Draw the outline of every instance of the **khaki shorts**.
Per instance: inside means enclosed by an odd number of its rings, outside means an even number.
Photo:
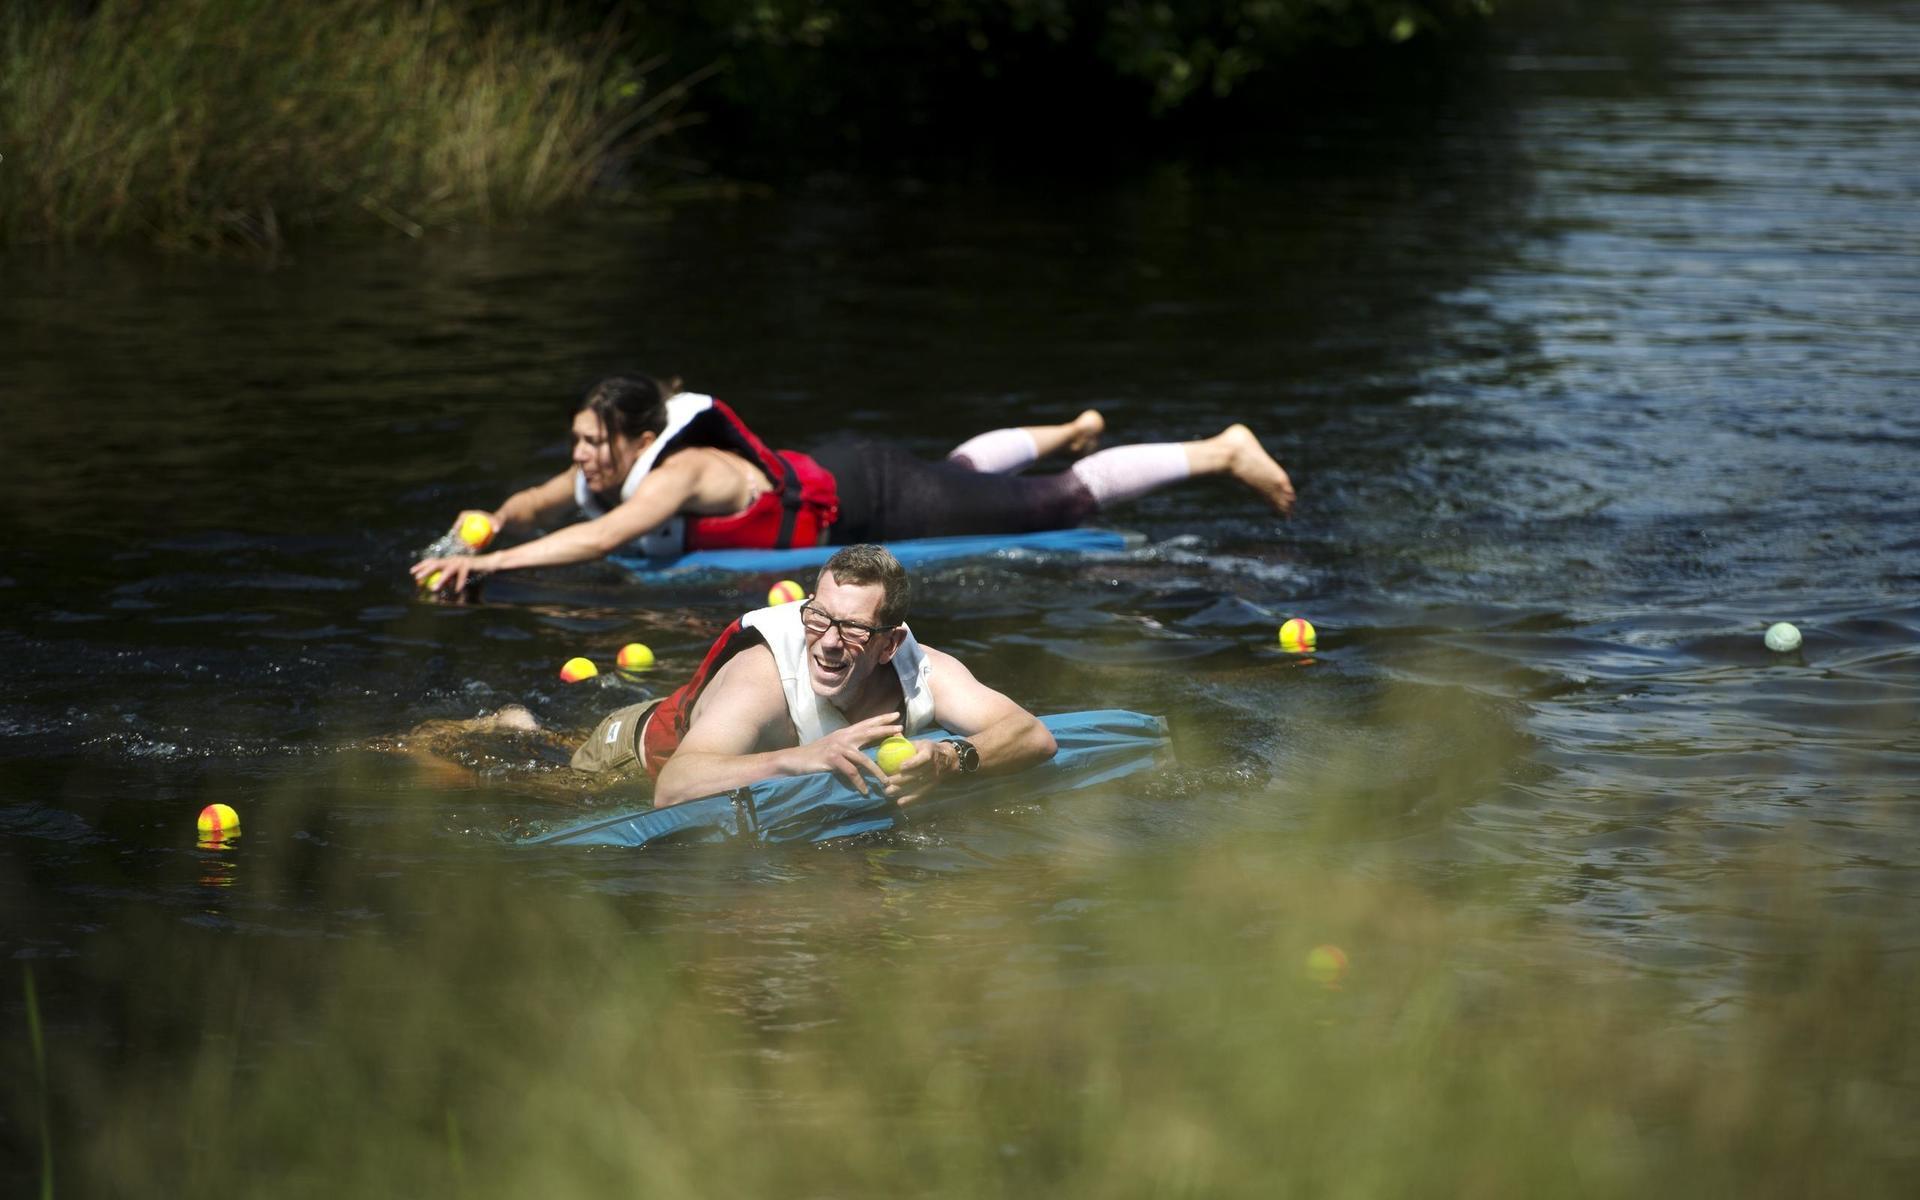
[[[571,766],[576,769],[595,773],[628,771],[640,767],[640,738],[649,715],[666,697],[661,697],[615,710],[602,719],[572,756]]]

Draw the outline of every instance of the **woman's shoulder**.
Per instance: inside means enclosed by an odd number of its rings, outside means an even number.
[[[744,461],[738,456],[717,447],[703,445],[674,446],[659,457],[649,469],[643,481],[689,482],[697,479],[703,471],[720,466],[728,466],[735,462]]]
[[[733,450],[706,444],[679,444],[669,447],[657,461],[653,471],[659,471],[676,462],[681,464],[681,469],[696,469],[701,463],[721,463],[748,462],[746,458]]]

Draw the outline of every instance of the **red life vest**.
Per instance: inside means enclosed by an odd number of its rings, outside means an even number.
[[[824,545],[826,531],[838,515],[837,485],[832,475],[808,455],[793,451],[775,451],[750,430],[727,404],[708,396],[683,393],[667,401],[668,425],[652,445],[636,460],[622,486],[620,499],[627,499],[659,461],[684,446],[708,446],[734,453],[759,467],[775,485],[738,513],[714,515],[677,515],[632,543],[635,552],[650,557],[666,557],[701,549],[781,549]],[[597,518],[609,511],[600,499],[587,490],[583,475],[575,471],[574,496],[584,516]]]
[[[832,475],[809,456],[792,450],[775,451],[750,430],[727,404],[716,399],[711,408],[690,422],[677,442],[708,445],[739,454],[761,468],[775,485],[773,490],[762,494],[744,510],[734,514],[689,516],[687,528],[687,549],[772,548],[777,549],[824,544],[826,530],[838,516],[837,484]]]
[[[758,631],[744,626],[741,619],[735,619],[716,639],[690,680],[652,710],[642,733],[640,744],[640,759],[649,776],[655,778],[681,742],[689,726],[692,709],[701,692],[721,666],[737,654],[756,645],[765,644],[765,639]]]

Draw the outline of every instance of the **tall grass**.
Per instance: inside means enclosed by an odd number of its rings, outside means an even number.
[[[24,991],[29,1047],[33,1063],[41,1147],[41,1185],[39,1193],[43,1200],[50,1200],[54,1193],[54,1163],[44,1036],[39,1012],[38,997],[32,970],[29,966],[24,972]]]
[[[168,246],[277,245],[291,227],[378,223],[414,236],[436,227],[512,220],[572,201],[623,172],[642,147],[680,121],[687,80],[659,89],[611,31],[582,35],[553,22],[525,18],[516,6],[479,7],[459,0],[310,0],[296,5],[270,0],[103,0],[86,12],[64,4],[0,6],[0,239],[11,243],[143,240]]]
[[[1863,929],[1796,921],[1776,951],[1781,975],[1704,1021],[1681,989],[1577,949],[1549,924],[1339,871],[1304,870],[1291,850],[1241,840],[1170,861],[1103,861],[1100,853],[1023,868],[1017,885],[928,904],[847,849],[838,895],[771,886],[732,915],[661,925],[623,902],[527,878],[531,858],[493,879],[439,880],[387,899],[407,914],[384,929],[338,935],[323,953],[299,939],[209,940],[151,971],[128,1036],[129,1067],[64,1075],[91,1127],[77,1170],[88,1194],[587,1196],[1395,1196],[1904,1195],[1903,1171],[1915,1165],[1911,964]],[[1351,971],[1334,989],[1302,970],[1307,948],[1329,940],[1347,948]]]
[[[590,1197],[824,1196],[1269,1197],[1588,1196],[1907,1197],[1920,1159],[1920,973],[1905,896],[1842,888],[1785,835],[1736,851],[1715,839],[1710,880],[1675,866],[1667,910],[1689,901],[1685,928],[1612,914],[1596,923],[1549,897],[1572,884],[1562,855],[1445,855],[1409,829],[1526,761],[1522,745],[1448,690],[1390,695],[1383,729],[1418,724],[1448,747],[1443,765],[1409,769],[1417,744],[1358,738],[1321,756],[1321,769],[1188,825],[1213,832],[1143,839],[1126,832],[1147,799],[1101,788],[1049,803],[1061,824],[1033,818],[1034,846],[956,859],[895,841],[770,850],[715,846],[590,855],[469,838],[477,794],[395,789],[389,761],[361,755],[292,776],[249,801],[250,833],[236,850],[200,856],[192,898],[133,903],[66,967],[68,995],[111,997],[65,1020],[53,1095],[61,1181],[75,1195]],[[1335,987],[1307,966],[1322,943],[1344,947],[1348,968]],[[1677,864],[1687,837],[1724,833],[1683,824],[1670,831]],[[1183,766],[1166,785],[1203,784]],[[1206,804],[1184,789],[1159,802]]]

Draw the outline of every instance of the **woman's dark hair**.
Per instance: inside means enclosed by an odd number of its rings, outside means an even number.
[[[602,379],[589,390],[574,412],[594,412],[606,436],[634,439],[644,432],[660,433],[666,428],[666,400],[680,390],[677,378],[666,385],[646,375],[619,375]]]

